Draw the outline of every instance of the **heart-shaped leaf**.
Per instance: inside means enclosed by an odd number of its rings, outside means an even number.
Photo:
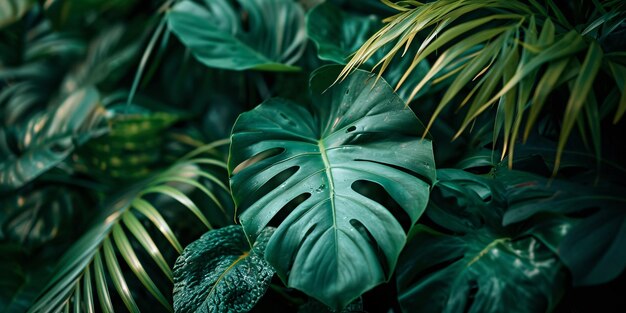
[[[457,170],[438,171],[439,181],[432,195],[428,210],[430,219],[438,226],[439,232],[425,225],[417,225],[398,262],[397,281],[399,301],[404,312],[548,312],[556,306],[565,280],[565,271],[556,254],[534,236],[542,231],[536,228],[506,227],[501,226],[503,213],[507,203],[502,185],[495,181]]]
[[[264,294],[274,274],[274,269],[264,260],[263,255],[267,242],[274,230],[270,228],[265,229],[258,237],[254,244],[251,248],[241,226],[233,225],[208,232],[187,247],[177,260],[174,269],[174,308],[176,313],[207,312],[226,312],[231,313],[248,312]]]
[[[251,111],[240,115],[233,129],[229,165],[233,197],[241,213],[240,220],[247,234],[254,236],[273,221],[280,225],[268,244],[266,258],[276,269],[281,278],[290,286],[301,290],[334,309],[340,309],[366,291],[389,278],[406,239],[400,220],[404,219],[406,229],[415,223],[424,210],[435,175],[431,140],[421,140],[422,125],[414,114],[383,80],[377,80],[365,71],[359,71],[345,80],[329,88],[341,70],[341,66],[327,66],[316,71],[311,78],[312,105],[310,109],[283,99],[270,99]],[[356,185],[363,182],[381,187],[401,208],[394,211],[356,191]]]
[[[304,24],[304,12],[300,4],[292,0],[237,0],[243,12],[239,12],[226,0],[205,0],[202,6],[189,0],[185,0],[174,6],[168,14],[169,27],[200,62],[210,67],[235,70],[253,69],[271,71],[292,71],[300,69],[292,65],[300,58],[304,51],[306,40]]]

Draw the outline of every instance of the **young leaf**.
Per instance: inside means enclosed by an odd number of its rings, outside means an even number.
[[[258,236],[255,243],[250,247],[242,227],[238,225],[233,225],[207,232],[202,237],[186,247],[174,266],[174,309],[176,313],[209,312],[226,313],[241,313],[250,311],[264,294],[274,274],[273,268],[268,264],[263,255],[269,239],[274,231],[274,228],[267,228]]]
[[[380,185],[400,206],[412,226],[425,209],[430,186],[435,180],[434,159],[430,140],[420,139],[423,128],[414,114],[383,80],[378,81],[368,72],[357,71],[345,80],[329,88],[339,73],[341,66],[327,66],[316,71],[311,77],[311,90],[314,103],[310,111],[304,107],[283,99],[270,99],[251,111],[240,115],[233,129],[229,169],[234,200],[241,212],[239,218],[247,234],[254,237],[278,215],[285,216],[268,245],[265,257],[276,269],[280,277],[291,287],[301,290],[334,309],[340,309],[369,289],[388,279],[393,271],[397,257],[406,239],[406,235],[397,217],[384,206],[356,191],[353,184],[362,181]],[[285,208],[295,201],[297,205],[293,210]]]

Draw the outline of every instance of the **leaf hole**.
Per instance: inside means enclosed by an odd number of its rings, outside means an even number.
[[[354,191],[378,203],[387,209],[396,219],[402,227],[405,233],[407,234],[412,224],[410,217],[402,208],[385,189],[384,187],[377,183],[364,180],[357,180],[350,186]]]
[[[353,126],[349,127],[346,131],[346,133],[352,132],[356,130],[357,129],[356,126]]]
[[[355,219],[351,219],[349,222],[361,235],[364,238],[368,241],[371,247],[373,247],[375,253],[378,259],[381,266],[383,272],[388,275],[390,271],[389,265],[387,262],[387,258],[375,239],[366,227],[359,221]]]
[[[273,177],[267,181],[260,187],[250,196],[246,197],[246,201],[240,204],[241,207],[247,207],[272,191],[278,188],[282,184],[286,181],[292,176],[299,170],[299,166],[293,166],[282,171],[277,174]]]
[[[276,147],[278,148],[273,148],[260,152],[256,154],[250,158],[242,162],[235,167],[232,173],[233,176],[242,170],[259,162],[264,160],[278,155],[285,151],[285,149],[280,147]]]
[[[465,307],[463,311],[464,312],[469,312],[472,307],[479,289],[478,282],[474,279],[473,279],[468,282],[469,288],[468,294],[467,297],[467,302],[465,303]]]
[[[278,212],[270,221],[268,225],[274,227],[279,227],[282,221],[293,212],[293,210],[305,201],[311,197],[311,193],[304,193],[299,195],[290,201],[281,208]]]
[[[401,171],[417,178],[432,185],[433,183],[430,178],[427,177],[413,171],[407,168],[403,167],[393,164],[382,162],[375,161],[371,160],[361,159],[355,159],[355,161],[362,162],[367,162],[379,164],[396,169],[396,170]],[[429,164],[424,164],[424,166],[428,166],[430,167],[433,165]]]
[[[318,224],[314,224],[308,228],[306,232],[302,239],[299,243],[292,256],[290,260],[287,268],[291,269],[292,268],[296,258],[305,242],[309,241],[309,237],[313,234]],[[317,234],[318,238],[320,236],[319,231]],[[287,275],[290,275],[290,271],[288,271]]]

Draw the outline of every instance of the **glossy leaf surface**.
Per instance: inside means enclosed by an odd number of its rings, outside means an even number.
[[[405,216],[411,226],[423,212],[435,174],[431,142],[421,139],[421,124],[413,113],[382,79],[378,81],[367,72],[359,71],[344,81],[328,88],[337,76],[341,67],[329,66],[320,69],[311,76],[311,92],[313,105],[310,109],[283,99],[270,99],[251,111],[240,115],[233,129],[229,167],[233,195],[240,212],[240,220],[248,235],[255,236],[274,219],[280,225],[268,243],[266,258],[276,269],[281,278],[290,286],[301,290],[335,309],[340,309],[365,291],[388,279],[394,269],[397,257],[406,239],[406,234],[398,220],[399,215]],[[354,183],[370,182],[382,187],[401,208],[395,214],[379,203],[355,191]]]
[[[187,0],[176,4],[168,14],[169,27],[190,50],[200,62],[210,67],[237,70],[251,69],[273,71],[293,71],[299,69],[292,65],[297,61],[303,52],[306,37],[304,26],[304,13],[302,7],[296,1],[288,0],[237,0],[242,9],[240,13],[228,0],[206,0],[203,5]],[[246,15],[245,29],[240,14]]]
[[[501,216],[506,207],[503,188],[494,181],[456,170],[445,170],[438,173],[440,180],[436,188],[428,211],[430,219],[440,228],[441,232],[423,225],[416,227],[399,261],[397,275],[397,283],[400,303],[404,312],[544,312],[553,309],[560,296],[559,291],[565,281],[565,272],[556,254],[530,233],[530,229],[501,226]]]
[[[247,312],[252,309],[265,292],[275,272],[263,257],[267,243],[274,230],[270,227],[260,234],[251,248],[240,225],[234,225],[210,231],[188,246],[177,260],[174,269],[174,308],[176,313],[201,312]]]

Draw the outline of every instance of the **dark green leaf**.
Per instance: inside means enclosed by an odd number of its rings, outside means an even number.
[[[167,15],[169,27],[190,50],[200,62],[210,67],[237,70],[251,69],[273,71],[292,71],[300,69],[293,65],[302,54],[306,38],[304,26],[304,13],[302,7],[297,2],[290,0],[237,0],[246,16],[249,30],[245,30],[237,11],[227,0],[206,0],[202,6],[189,0],[185,0],[175,5]]]
[[[372,15],[367,16],[343,11],[330,3],[324,3],[317,6],[307,14],[307,31],[311,39],[316,45],[318,49],[318,57],[323,60],[327,60],[340,64],[346,64],[349,58],[382,24]],[[398,83],[413,60],[410,56],[415,53],[414,49],[410,49],[406,56],[391,58],[387,69],[382,76],[393,86]],[[429,70],[428,62],[422,61],[417,67],[406,83],[401,86],[397,91],[403,100],[408,101],[413,86],[417,85]],[[381,49],[376,55],[364,63],[363,69],[372,69],[384,57],[385,51]],[[336,35],[339,29],[340,35]]]
[[[73,93],[66,98],[58,107],[35,116],[25,124],[8,130],[0,129],[0,147],[2,154],[0,158],[0,191],[12,190],[22,186],[58,164],[67,158],[77,145],[83,143],[91,137],[99,134],[97,128],[102,116],[102,110],[98,110],[99,96],[97,91],[93,88],[86,88]],[[2,151],[7,149],[6,141],[10,135],[9,131],[17,138],[19,151]]]
[[[438,211],[436,215],[428,214],[438,227],[449,232],[443,233],[420,224],[414,229],[398,263],[397,282],[400,305],[404,312],[544,312],[552,310],[558,302],[566,277],[557,255],[541,242],[529,234],[529,229],[501,226],[501,218],[506,205],[502,187],[497,182],[457,170],[445,170],[438,173],[439,181],[428,211]]]
[[[23,192],[7,197],[0,202],[0,240],[20,243],[23,248],[29,249],[36,248],[52,240],[57,238],[71,228],[72,217],[75,212],[74,204],[79,203],[75,194],[63,188],[49,186],[30,192]]]
[[[319,5],[307,13],[306,22],[308,35],[318,48],[318,55],[320,59],[334,62],[340,64],[345,64],[352,53],[353,53],[382,25],[374,15],[369,16],[352,14],[341,10],[332,4],[327,2]]]
[[[560,245],[561,257],[563,261],[573,273],[573,285],[594,285],[608,282],[618,277],[626,268],[626,214],[623,207],[616,209],[605,209],[585,219],[573,227]]]
[[[593,187],[555,179],[550,181],[541,177],[522,172],[512,171],[498,171],[496,177],[508,185],[509,210],[505,213],[503,221],[504,225],[522,222],[540,214],[560,214],[564,215],[598,209],[598,211],[583,219],[572,219],[571,226],[561,229],[562,241],[549,240],[550,244],[556,247],[560,257],[572,273],[574,285],[591,285],[605,283],[617,277],[626,267],[624,252],[626,248],[626,218],[624,190],[614,187],[599,186]]]
[[[423,128],[413,113],[394,93],[389,85],[364,71],[358,71],[342,82],[328,89],[339,73],[340,66],[322,67],[311,76],[311,91],[314,104],[311,110],[283,99],[270,99],[251,111],[240,115],[233,129],[229,168],[234,199],[241,211],[240,220],[247,233],[254,237],[278,215],[286,216],[269,242],[266,257],[289,286],[302,290],[334,309],[340,309],[364,292],[389,278],[406,237],[398,218],[383,205],[355,191],[354,183],[362,181],[379,185],[400,205],[411,226],[423,212],[428,198],[429,188],[435,179],[434,162],[431,141],[419,139]],[[287,209],[290,203],[296,207]]]
[[[269,239],[274,231],[271,227],[261,232],[251,248],[241,226],[233,225],[207,232],[202,237],[186,247],[174,266],[174,308],[176,313],[224,312],[235,313],[247,312],[252,309],[265,292],[274,274],[273,268],[268,264],[263,255]]]

